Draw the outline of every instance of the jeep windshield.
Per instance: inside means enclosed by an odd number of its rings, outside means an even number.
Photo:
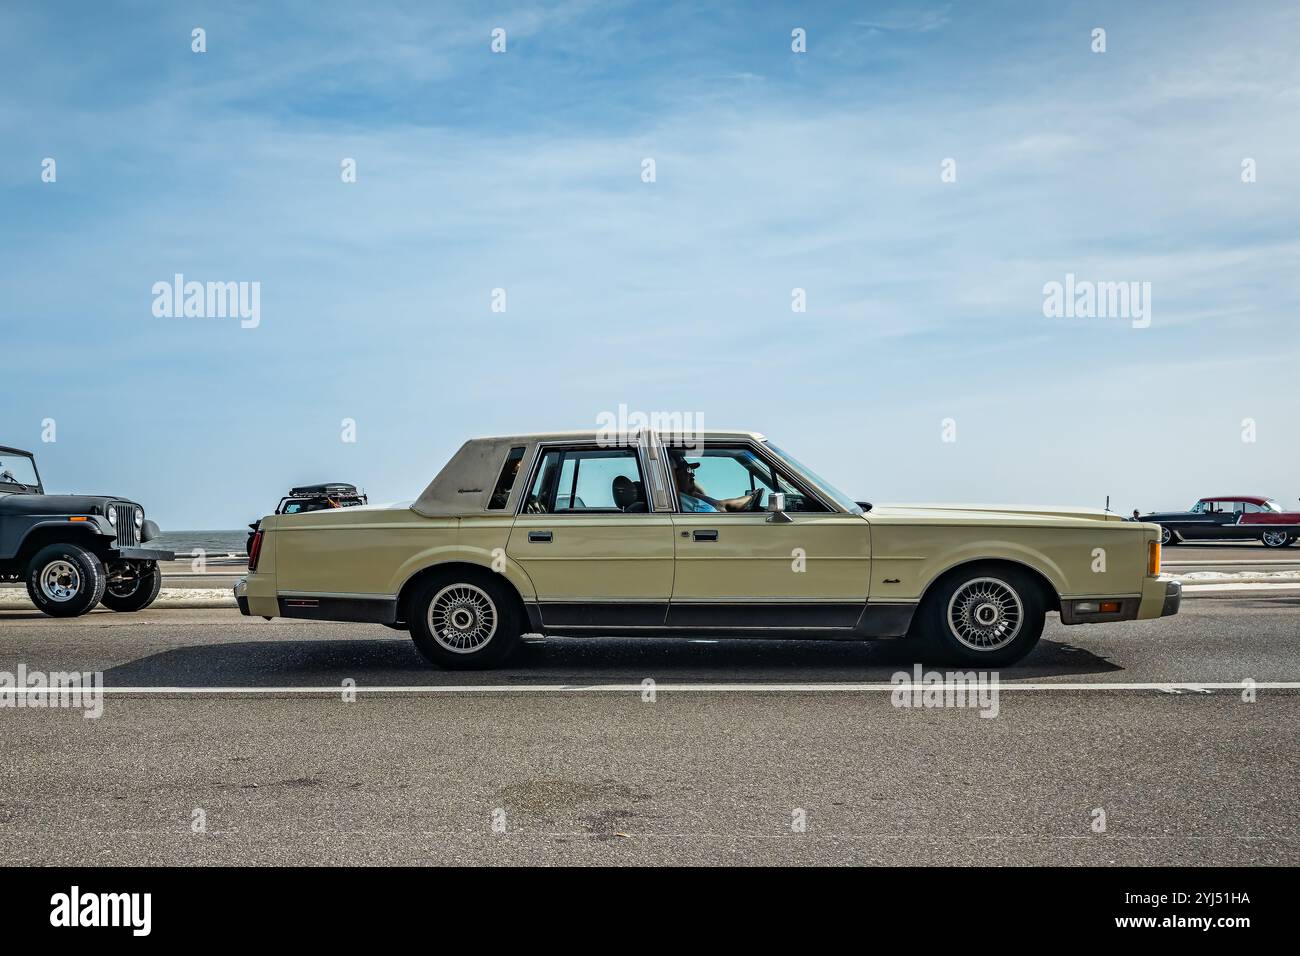
[[[29,456],[8,452],[0,452],[0,493],[29,492],[37,492],[40,484],[33,459]]]

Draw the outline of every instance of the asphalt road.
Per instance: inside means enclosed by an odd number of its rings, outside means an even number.
[[[1101,689],[1101,685],[1255,681],[1300,682],[1300,596],[1189,599],[1178,617],[1161,621],[1064,629],[1052,619],[1040,648],[1021,667],[1002,673],[997,718],[985,719],[974,709],[900,709],[881,691],[772,689],[775,684],[886,681],[911,660],[899,645],[783,641],[531,640],[505,670],[455,674],[424,668],[404,635],[378,626],[248,621],[229,611],[152,611],[130,616],[101,611],[67,623],[20,611],[0,612],[0,670],[102,670],[107,687],[261,687],[265,695],[108,695],[99,720],[70,709],[0,709],[0,851],[10,863],[1008,863],[1300,863],[1300,697],[1295,690],[1263,690],[1248,704],[1236,690]],[[752,691],[662,690],[651,703],[636,691],[582,691],[592,684],[638,684],[649,677],[663,687],[718,682],[752,685]],[[339,687],[349,678],[360,687],[416,687],[408,692],[295,696],[272,688]],[[1091,829],[1098,809],[1106,813],[1105,833]],[[804,833],[791,829],[798,809],[807,815]],[[207,832],[192,832],[201,809]],[[1013,690],[1027,681],[1046,689]]]

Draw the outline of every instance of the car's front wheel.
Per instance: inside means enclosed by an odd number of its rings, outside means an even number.
[[[156,599],[161,589],[162,575],[156,561],[144,562],[116,561],[108,564],[106,586],[101,602],[106,608],[121,612],[134,612],[149,607]]]
[[[44,548],[35,555],[27,567],[26,584],[29,597],[38,610],[52,617],[73,617],[82,615],[93,609],[103,596],[106,584],[105,568],[98,556],[78,546],[69,544],[55,544]]]
[[[523,630],[517,603],[507,586],[485,573],[481,575],[437,575],[424,582],[413,595],[406,616],[414,643],[421,654],[429,663],[451,669],[476,669],[498,666],[518,647]]]
[[[1046,601],[1040,584],[1027,573],[1006,565],[989,564],[970,566],[938,582],[926,596],[918,610],[913,627],[927,661],[985,667],[998,667],[1012,664],[1024,658],[1037,644],[1045,623]]]
[[[1263,532],[1261,539],[1265,546],[1273,548],[1279,548],[1289,546],[1295,539],[1287,531],[1277,530],[1271,530]]]
[[[1170,546],[1180,543],[1180,538],[1167,527],[1161,525],[1161,533],[1160,542],[1162,546]]]

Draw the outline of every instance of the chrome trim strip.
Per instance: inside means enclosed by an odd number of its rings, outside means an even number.
[[[275,597],[282,598],[332,598],[356,600],[392,601],[397,599],[397,594],[354,593],[348,592],[315,592],[278,590]]]

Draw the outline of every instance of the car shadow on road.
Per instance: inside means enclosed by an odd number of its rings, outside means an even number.
[[[887,681],[898,671],[911,671],[918,659],[903,642],[864,642],[775,640],[528,638],[503,667],[484,671],[451,671],[427,667],[408,639],[395,638],[367,640],[299,640],[225,643],[171,649],[111,668],[104,673],[106,687],[333,687],[350,678],[360,686],[399,686],[638,683],[646,678],[677,683],[730,682],[842,682]],[[1122,668],[1086,650],[1066,643],[1044,640],[1024,662],[1000,672],[1000,680],[1011,681],[1111,673]]]

